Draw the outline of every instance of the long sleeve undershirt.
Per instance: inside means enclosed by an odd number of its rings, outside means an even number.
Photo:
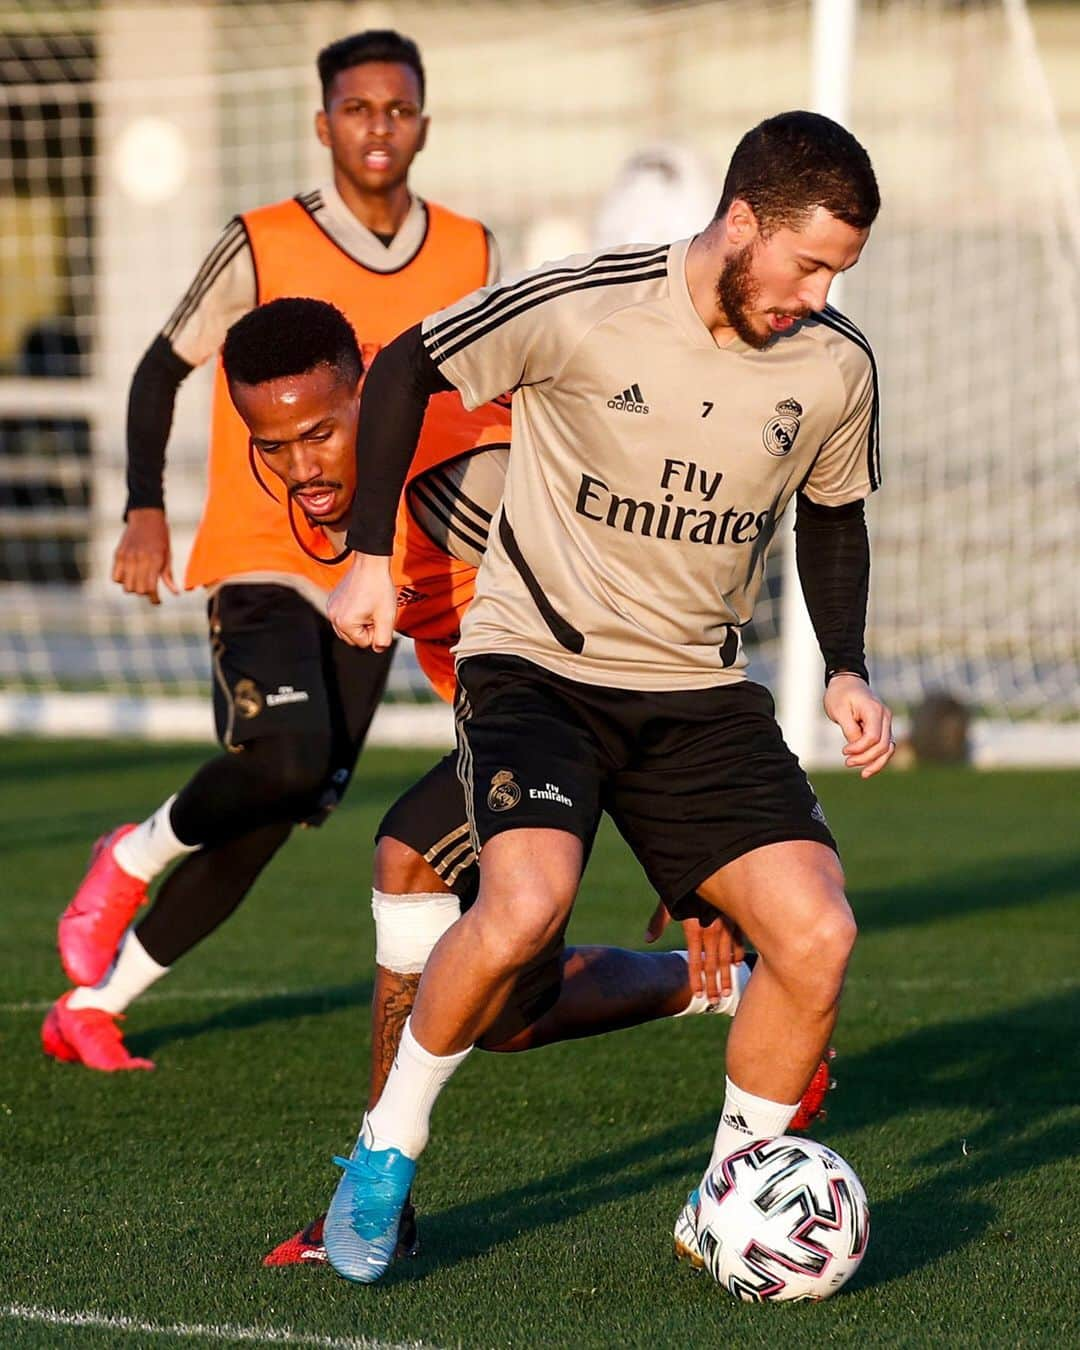
[[[424,348],[419,324],[405,331],[377,354],[365,381],[361,401],[357,447],[357,489],[346,543],[356,552],[385,556],[392,554],[398,501],[417,444],[428,401],[433,394],[451,391],[454,387],[442,376]]]
[[[870,553],[863,500],[834,507],[820,506],[799,492],[796,502],[796,554],[799,577],[813,627],[825,662],[825,682],[841,671],[854,673],[868,680],[864,645],[869,583]]]
[[[194,367],[177,355],[164,335],[158,335],[145,353],[134,374],[129,395],[127,418],[127,478],[128,496],[125,514],[135,508],[164,508],[163,476],[167,443],[171,432],[177,389]]]

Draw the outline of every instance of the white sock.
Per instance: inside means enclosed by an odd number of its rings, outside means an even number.
[[[440,1091],[469,1053],[472,1047],[450,1056],[436,1056],[424,1049],[412,1035],[410,1017],[405,1023],[396,1056],[379,1101],[366,1115],[362,1137],[367,1145],[377,1150],[396,1148],[412,1159],[417,1159],[428,1141],[430,1114]]]
[[[772,1138],[783,1134],[798,1108],[799,1102],[790,1105],[779,1103],[752,1095],[740,1088],[728,1076],[721,1118],[717,1130],[709,1166],[710,1170],[725,1156],[754,1140]]]
[[[76,989],[69,1000],[68,1007],[74,1010],[92,1008],[115,1014],[125,1011],[129,1004],[169,971],[169,967],[160,965],[147,954],[133,931],[129,929],[121,943],[116,960],[96,987],[83,986]]]
[[[706,993],[694,993],[686,1007],[673,1016],[677,1017],[690,1016],[710,1012],[734,1017],[751,974],[751,969],[745,961],[730,966],[732,987],[730,994],[725,998],[722,994],[719,1003],[711,1004]],[[688,952],[679,950],[677,954],[689,963]]]
[[[175,793],[153,814],[115,844],[113,848],[113,856],[118,865],[130,875],[145,882],[150,882],[176,858],[196,850],[202,845],[181,843],[173,831],[170,818],[171,807],[176,798]]]

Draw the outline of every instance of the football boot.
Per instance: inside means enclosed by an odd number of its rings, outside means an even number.
[[[830,1046],[822,1059],[801,1099],[796,1113],[788,1127],[788,1131],[806,1131],[814,1124],[825,1120],[828,1114],[823,1104],[828,1092],[835,1089],[837,1083],[831,1074],[831,1065],[836,1056],[836,1050]]]
[[[675,1255],[678,1260],[687,1262],[695,1269],[704,1269],[704,1261],[697,1238],[696,1226],[700,1200],[699,1191],[696,1187],[689,1195],[686,1203],[676,1219],[673,1236]]]
[[[113,853],[114,844],[137,827],[133,824],[125,824],[98,839],[93,847],[87,871],[75,895],[62,914],[58,926],[58,944],[63,968],[74,984],[92,987],[100,981],[114,959],[120,940],[138,909],[147,899],[147,884],[125,872],[116,862]]]
[[[152,1070],[155,1066],[151,1060],[131,1056],[124,1044],[118,1023],[122,1015],[109,1013],[98,1009],[72,1009],[67,1005],[74,991],[69,991],[53,1004],[40,1030],[43,1053],[60,1061],[81,1063],[86,1067],[106,1072],[133,1070]]]
[[[325,1215],[321,1215],[292,1237],[275,1247],[263,1260],[263,1266],[274,1266],[309,1263],[326,1264],[327,1258],[323,1235]],[[417,1256],[420,1248],[415,1208],[408,1200],[403,1209],[399,1225],[395,1259],[409,1259]]]
[[[369,1283],[377,1281],[389,1266],[395,1254],[402,1212],[408,1198],[417,1164],[397,1149],[376,1150],[365,1144],[363,1131],[349,1158],[334,1156],[334,1162],[344,1170],[324,1220],[324,1240],[328,1262],[339,1275],[354,1282]]]

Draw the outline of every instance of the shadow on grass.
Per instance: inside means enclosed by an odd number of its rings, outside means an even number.
[[[476,1258],[526,1232],[549,1227],[606,1204],[663,1186],[673,1195],[672,1220],[675,1213],[674,1197],[683,1200],[683,1187],[689,1189],[696,1179],[695,1169],[701,1165],[702,1141],[715,1128],[715,1113],[709,1112],[692,1117],[635,1142],[577,1162],[556,1173],[550,1172],[500,1193],[422,1216],[422,1250],[416,1261],[392,1266],[385,1282],[389,1285]]]
[[[1012,1242],[1014,1234],[993,1230],[998,1214],[984,1193],[996,1183],[1066,1157],[1075,1149],[1076,1125],[1049,1117],[1075,1102],[1074,1088],[1080,1074],[1075,1028],[1080,1017],[1080,989],[1002,1013],[928,1027],[840,1064],[843,1128],[858,1130],[927,1111],[962,1110],[984,1113],[987,1118],[966,1135],[921,1155],[899,1148],[894,1166],[924,1176],[916,1185],[872,1206],[873,1240],[854,1287],[888,1284],[980,1240]],[[683,1187],[692,1183],[716,1115],[709,1111],[620,1149],[602,1153],[480,1201],[463,1203],[423,1217],[424,1251],[416,1265],[390,1271],[388,1284],[476,1258],[527,1231],[556,1225],[594,1207],[661,1186],[670,1187],[672,1219]]]
[[[861,932],[869,933],[909,926],[922,926],[928,922],[986,912],[1022,908],[1075,895],[1080,867],[1080,852],[1000,859],[981,868],[968,864],[955,871],[928,875],[903,886],[863,889],[853,892],[852,901]]]
[[[130,1035],[126,1040],[133,1055],[150,1057],[164,1046],[221,1031],[241,1031],[370,1004],[372,992],[371,979],[349,984],[267,996],[238,1003],[206,1017],[170,1024]]]
[[[979,1193],[1001,1181],[1057,1162],[1076,1151],[1077,1122],[1061,1120],[1060,1113],[1080,1102],[1080,1055],[1075,1029],[1080,1021],[1080,987],[993,1015],[959,1019],[926,1027],[849,1061],[842,1058],[838,1072],[843,1098],[836,1111],[846,1129],[868,1128],[899,1115],[961,1110],[983,1114],[982,1122],[927,1152],[899,1153],[896,1166],[933,1170],[933,1176],[886,1201],[873,1205],[874,1238],[858,1284],[887,1284],[981,1238],[994,1239],[995,1209]],[[1015,1235],[1000,1230],[995,1239],[1008,1243]]]
[[[17,739],[4,742],[4,753],[0,761],[0,782],[18,782],[21,786],[57,780],[65,783],[84,776],[100,778],[103,773],[121,773],[133,769],[142,771],[174,769],[188,774],[214,747],[209,738],[204,748],[197,744],[148,745],[144,742],[89,741],[53,743],[47,740],[30,740]]]

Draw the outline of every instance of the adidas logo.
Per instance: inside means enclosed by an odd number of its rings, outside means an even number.
[[[638,385],[635,381],[628,389],[608,400],[607,405],[611,409],[627,411],[632,413],[647,415],[650,410]]]
[[[747,1134],[751,1133],[750,1127],[744,1116],[740,1113],[736,1112],[722,1115],[722,1122],[732,1128]]]

